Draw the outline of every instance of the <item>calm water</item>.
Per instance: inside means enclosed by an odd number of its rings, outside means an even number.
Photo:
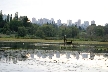
[[[20,43],[22,42],[17,43],[13,42],[14,43],[5,43],[1,42],[0,45],[0,72],[92,72],[108,72],[108,47],[104,45],[102,45],[106,47],[102,48],[102,46],[98,46],[100,49],[97,48],[92,46],[93,47],[90,47],[86,46],[85,48],[81,46],[82,47],[71,49],[73,48],[61,49],[56,43],[48,45],[50,44],[33,43]]]

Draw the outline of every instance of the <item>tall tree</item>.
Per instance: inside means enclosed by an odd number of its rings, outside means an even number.
[[[16,20],[12,20],[10,23],[10,30],[13,31],[17,32],[18,31],[18,27],[19,27],[23,26],[21,21]]]
[[[10,20],[11,22],[12,20],[12,15],[11,13]]]
[[[3,29],[3,33],[6,34],[10,34],[10,28],[8,23],[4,25]]]
[[[87,27],[87,31],[86,29],[88,35],[91,36],[95,35],[95,31],[96,25],[91,25]]]
[[[4,21],[3,20],[2,10],[0,13],[0,22]]]
[[[10,19],[9,16],[10,18],[9,13],[7,17],[7,22],[11,21],[8,19]]]
[[[26,29],[23,25],[23,27],[18,27],[18,36],[22,37],[26,36]]]
[[[0,28],[3,28],[5,23],[3,20],[2,9],[0,12]]]
[[[104,30],[103,26],[99,26],[95,27],[95,35],[98,36],[103,36],[104,34]]]
[[[76,27],[72,26],[70,28],[69,26],[67,33],[67,37],[74,38],[78,35],[79,31],[80,30]]]
[[[104,31],[105,29],[105,34],[108,34],[108,23],[106,26],[105,24]]]
[[[27,27],[31,27],[32,25],[29,21],[28,17],[26,16],[24,16],[22,20],[23,26]]]

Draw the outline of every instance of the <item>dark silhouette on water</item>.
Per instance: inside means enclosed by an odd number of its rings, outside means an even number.
[[[66,35],[64,35],[64,47],[66,44]]]
[[[66,35],[64,35],[64,46],[67,45],[72,45],[72,40],[70,40],[70,41],[66,39]]]
[[[66,44],[68,45],[72,45],[72,39],[71,41],[67,41],[66,39]]]

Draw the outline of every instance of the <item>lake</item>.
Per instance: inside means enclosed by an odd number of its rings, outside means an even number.
[[[74,49],[74,47],[67,46],[65,49],[62,44],[58,43],[42,43],[28,42],[22,43],[24,42],[0,42],[0,72],[108,72],[108,47],[107,43],[106,45],[76,45]]]

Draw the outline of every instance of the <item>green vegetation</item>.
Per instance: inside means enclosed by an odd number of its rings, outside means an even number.
[[[28,39],[16,38],[0,38],[0,41],[15,42],[52,42],[63,43],[63,40],[51,40],[39,39]],[[73,43],[80,44],[108,44],[108,42],[104,42],[92,41],[73,41]]]
[[[56,40],[60,41],[62,40],[64,35],[66,35],[67,39],[71,39],[75,41],[96,41],[107,42],[108,40],[108,24],[105,26],[97,26],[94,24],[91,25],[85,30],[80,27],[79,28],[75,26],[64,26],[66,25],[57,26],[57,25],[53,23],[54,24],[47,24],[49,23],[41,25],[36,24],[32,24],[29,20],[27,16],[23,16],[22,18],[18,18],[17,14],[14,18],[12,18],[12,14],[11,13],[10,22],[9,19],[9,13],[6,20],[3,20],[3,16],[1,12],[0,15],[0,40],[3,40],[1,39],[6,38],[7,40],[7,38],[11,39],[12,37],[12,40],[16,39],[16,40],[20,39],[18,40],[22,39],[23,41],[23,39],[32,40],[33,38],[33,42],[35,39],[36,41],[39,40],[49,40],[49,41],[53,40],[51,41]]]
[[[8,41],[13,42],[11,41],[20,42],[63,42],[63,40],[51,40],[39,39],[28,39],[16,38],[0,38],[0,41]]]

